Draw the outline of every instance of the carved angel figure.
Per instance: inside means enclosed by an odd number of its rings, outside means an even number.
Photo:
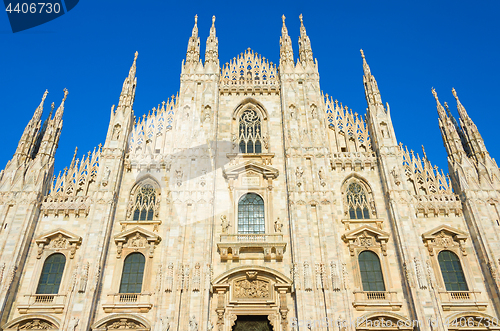
[[[283,224],[281,222],[279,217],[275,220],[274,225],[275,232],[282,232],[282,230]]]

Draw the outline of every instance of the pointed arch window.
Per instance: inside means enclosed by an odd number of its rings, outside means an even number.
[[[359,254],[358,259],[361,277],[362,283],[363,291],[385,291],[385,287],[384,282],[380,261],[378,257],[374,252],[368,251],[364,251]]]
[[[36,294],[58,294],[61,281],[65,266],[66,258],[62,253],[56,253],[49,256],[45,261],[43,266],[41,275],[37,287]]]
[[[246,109],[241,113],[239,120],[239,130],[238,134],[239,146],[239,153],[262,153],[262,146],[263,142],[262,135],[261,123],[261,119],[258,113],[255,109]]]
[[[465,275],[463,271],[459,257],[454,253],[448,250],[444,250],[439,253],[438,258],[439,263],[441,270],[442,275],[445,285],[447,291],[468,291],[468,287],[466,282]]]
[[[156,214],[157,202],[156,189],[150,184],[143,185],[137,190],[136,195],[134,207],[133,218],[134,221],[140,221],[153,220]]]
[[[370,219],[367,197],[365,189],[357,182],[353,182],[348,185],[347,192],[347,202],[349,214],[350,219]]]
[[[241,197],[238,204],[238,234],[265,234],[265,226],[264,203],[263,199],[258,195],[254,193],[248,193]]]
[[[139,253],[132,253],[127,256],[124,262],[122,276],[121,280],[120,285],[119,293],[141,293],[144,273],[145,262],[145,258],[143,254]]]

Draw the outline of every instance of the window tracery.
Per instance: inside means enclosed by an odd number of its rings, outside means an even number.
[[[346,197],[349,216],[350,219],[370,219],[369,205],[365,189],[357,182],[351,182],[347,187]]]
[[[261,119],[258,113],[255,109],[250,108],[243,111],[239,119],[239,131],[238,135],[239,143],[239,153],[262,153],[262,145],[264,144],[261,125]]]
[[[132,190],[127,211],[127,219],[135,221],[151,221],[159,218],[159,204],[160,200],[159,197],[160,193],[155,182],[150,179],[146,179]]]

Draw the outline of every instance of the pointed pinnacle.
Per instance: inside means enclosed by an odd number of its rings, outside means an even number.
[[[300,13],[299,18],[302,25],[303,23],[303,15],[301,14]]]

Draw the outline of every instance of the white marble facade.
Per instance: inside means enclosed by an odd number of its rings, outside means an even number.
[[[458,123],[439,101],[435,91],[440,127],[448,155],[450,178],[441,170],[397,142],[388,104],[383,105],[376,81],[362,53],[367,110],[366,117],[355,114],[320,90],[318,67],[301,17],[298,61],[283,19],[279,65],[248,49],[223,66],[219,64],[215,17],[206,44],[205,61],[200,61],[200,40],[195,22],[183,65],[179,93],[137,120],[133,110],[137,54],[124,84],[117,107],[113,106],[106,141],[80,160],[73,157],[68,169],[53,179],[54,154],[58,143],[67,91],[54,116],[42,124],[40,120],[46,95],[25,130],[14,155],[0,175],[0,327],[4,330],[39,329],[76,331],[126,329],[145,331],[189,330],[232,330],[244,316],[263,316],[273,330],[500,330],[497,319],[500,310],[498,265],[500,256],[499,215],[500,171],[454,90],[460,116]],[[52,255],[63,259],[58,289],[48,294],[39,293],[44,266]],[[442,252],[459,259],[465,288],[449,289],[439,260]],[[139,290],[122,290],[125,260],[133,254],[143,262]],[[378,258],[382,277],[377,291],[366,287],[361,253]],[[260,201],[258,232],[246,231],[241,200],[249,198]]]

